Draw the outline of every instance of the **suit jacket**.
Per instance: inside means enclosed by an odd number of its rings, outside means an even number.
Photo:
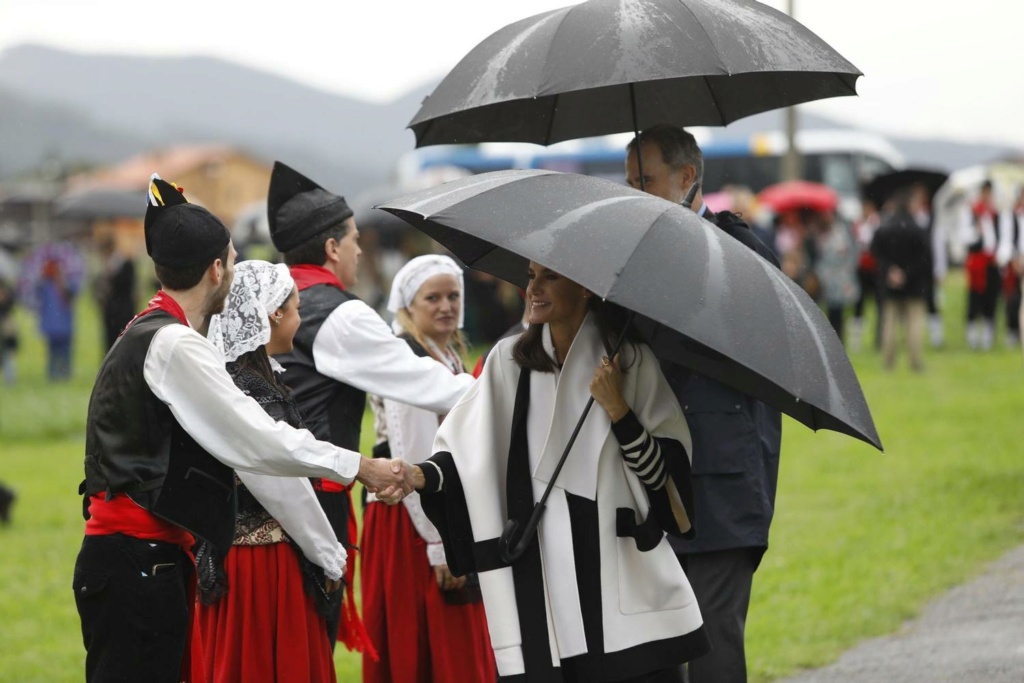
[[[674,549],[679,554],[708,552],[747,547],[758,549],[757,562],[767,548],[769,529],[773,514],[777,483],[781,437],[781,412],[706,377],[674,365],[664,364],[663,371],[685,414],[693,440],[692,471],[696,504],[694,524],[695,534],[691,541],[669,537]],[[777,267],[779,263],[773,252],[760,240],[736,214],[725,212],[714,214],[707,212],[703,217]]]

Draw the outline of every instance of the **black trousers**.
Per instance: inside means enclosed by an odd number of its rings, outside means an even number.
[[[194,571],[191,560],[177,545],[147,541],[119,534],[85,537],[75,565],[73,587],[86,653],[86,682],[91,683],[138,681],[175,683],[179,681],[190,617],[187,586]]]
[[[697,553],[677,556],[694,591],[712,647],[709,653],[687,663],[687,683],[745,683],[747,679],[744,639],[745,623],[750,599],[753,575],[755,568],[755,548],[739,548],[705,553]]]

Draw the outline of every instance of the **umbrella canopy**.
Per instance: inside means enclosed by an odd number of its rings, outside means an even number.
[[[930,198],[934,196],[937,191],[948,179],[948,174],[940,171],[916,168],[910,168],[877,176],[864,187],[863,193],[865,197],[873,201],[876,206],[880,208],[885,202],[890,197],[898,190],[918,184],[922,184],[928,192]]]
[[[417,146],[492,141],[517,141],[550,144],[564,140],[641,129],[660,123],[679,125],[724,125],[751,114],[818,99],[855,94],[855,82],[862,73],[813,33],[788,16],[753,0],[590,0],[585,3],[536,15],[502,28],[474,48],[435,89],[409,124],[416,136]]]
[[[146,210],[145,197],[140,192],[111,189],[96,189],[66,195],[58,200],[56,206],[56,214],[61,217],[88,220],[107,218],[144,218]]]
[[[838,195],[833,189],[824,184],[807,181],[787,181],[767,187],[758,194],[758,202],[777,213],[805,209],[822,212],[834,211],[838,205]]]
[[[839,339],[814,301],[776,268],[689,210],[648,194],[608,181],[580,175],[533,170],[496,172],[463,179],[388,202],[379,207],[401,217],[441,243],[467,265],[525,287],[528,260],[536,261],[583,285],[597,295],[637,313],[636,325],[658,357],[689,367],[770,404],[812,428],[840,431],[882,448],[857,379]]]

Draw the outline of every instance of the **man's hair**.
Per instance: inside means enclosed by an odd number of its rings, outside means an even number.
[[[350,223],[350,219],[340,222],[318,233],[293,249],[283,253],[283,258],[286,265],[290,266],[304,264],[322,266],[326,261],[324,246],[329,239],[342,240],[346,234]]]
[[[680,127],[667,124],[659,124],[640,132],[639,139],[645,144],[652,144],[657,146],[661,153],[664,161],[674,172],[688,164],[695,167],[698,181],[702,181],[704,165],[702,152],[693,135]],[[634,138],[627,146],[627,153],[636,152],[638,138]]]
[[[204,274],[209,267],[216,259],[220,259],[225,265],[228,260],[230,249],[230,243],[224,247],[222,252],[204,265],[195,265],[184,268],[174,269],[155,264],[155,274],[163,289],[174,291],[183,291],[193,288],[201,281]]]

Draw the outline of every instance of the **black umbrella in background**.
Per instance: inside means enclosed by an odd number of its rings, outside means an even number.
[[[65,195],[56,202],[56,215],[63,218],[86,220],[117,218],[144,218],[147,205],[139,192],[113,189],[92,189]]]
[[[723,125],[752,114],[819,99],[856,94],[855,83],[861,72],[803,25],[783,13],[752,0],[590,0],[581,4],[536,15],[499,29],[461,60],[425,101],[409,125],[416,135],[417,146],[495,141],[549,144],[563,140],[644,129],[659,122],[677,125]]]
[[[886,201],[899,190],[919,184],[923,185],[931,199],[949,177],[947,173],[935,170],[919,168],[909,168],[877,176],[863,187],[863,196],[870,200],[880,209]]]

